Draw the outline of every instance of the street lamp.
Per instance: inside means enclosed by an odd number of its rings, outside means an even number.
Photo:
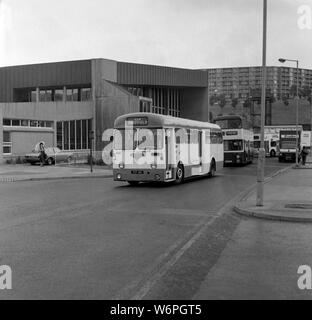
[[[279,62],[284,63],[288,61],[291,62],[295,62],[296,64],[297,81],[296,90],[296,167],[300,166],[299,165],[299,152],[298,148],[299,142],[299,130],[298,125],[299,119],[299,60],[289,59],[281,58],[280,57]]]
[[[257,206],[262,207],[264,203],[264,175],[265,157],[264,134],[265,119],[266,97],[266,91],[267,71],[266,62],[267,48],[266,50],[267,44],[267,0],[263,0],[263,30],[262,63],[262,81],[261,104],[261,143],[259,151],[258,163],[257,178]]]

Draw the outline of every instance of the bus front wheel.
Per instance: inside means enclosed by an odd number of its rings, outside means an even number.
[[[175,183],[177,184],[181,184],[183,182],[184,178],[184,168],[182,164],[179,164],[177,168],[176,174],[176,178]]]

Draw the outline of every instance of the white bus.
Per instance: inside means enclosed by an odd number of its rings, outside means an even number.
[[[222,116],[215,118],[214,122],[221,127],[223,133],[224,145],[224,165],[247,164],[253,162],[254,152],[254,135],[252,129],[247,125],[242,117],[237,115],[226,115]]]
[[[141,182],[172,182],[181,183],[186,178],[205,175],[214,176],[217,170],[223,167],[223,146],[222,131],[218,125],[150,113],[135,113],[121,116],[115,120],[114,131],[113,172],[115,181],[126,181],[132,185],[135,185]]]

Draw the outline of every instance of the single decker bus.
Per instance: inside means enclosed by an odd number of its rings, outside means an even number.
[[[223,167],[223,141],[221,128],[215,124],[190,120],[150,113],[134,113],[121,116],[116,119],[114,127],[113,164],[113,173],[115,181],[125,181],[132,185],[136,185],[141,182],[170,182],[181,183],[184,179],[196,176],[214,176],[217,170]]]

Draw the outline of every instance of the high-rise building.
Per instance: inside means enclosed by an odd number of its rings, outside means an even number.
[[[226,99],[231,99],[236,98],[244,100],[251,96],[252,90],[259,89],[261,88],[262,74],[262,67],[238,67],[236,68],[224,68],[208,69],[208,82],[209,94],[210,96],[216,93],[225,95]],[[297,73],[296,68],[271,66],[267,68],[267,87],[275,100],[281,100],[285,98],[289,98],[291,95],[291,90],[292,86],[296,86],[297,80]],[[299,88],[308,87],[312,87],[312,70],[306,69],[299,69]]]

